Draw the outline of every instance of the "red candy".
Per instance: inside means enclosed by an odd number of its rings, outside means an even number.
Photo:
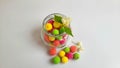
[[[51,55],[55,55],[56,53],[56,48],[50,48],[49,53]]]
[[[68,57],[68,59],[72,59],[73,58],[73,54],[72,53],[68,53],[67,52],[66,57]]]
[[[49,21],[48,19],[48,23],[49,23],[53,24],[54,22],[51,18]]]
[[[44,38],[46,42],[50,42],[49,37],[47,34],[44,34]]]
[[[75,46],[71,46],[70,48],[70,52],[74,53],[75,52],[77,51],[77,47]]]
[[[59,40],[55,40],[53,43],[54,46],[59,46],[60,44]]]

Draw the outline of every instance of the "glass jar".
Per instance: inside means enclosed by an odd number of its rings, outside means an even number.
[[[69,35],[65,33],[60,34],[58,35],[54,35],[51,33],[45,30],[45,26],[47,22],[48,24],[48,21],[54,19],[54,17],[55,15],[60,16],[63,18],[67,17],[66,16],[62,14],[58,13],[55,13],[48,15],[43,21],[41,29],[41,38],[44,44],[52,47],[64,47],[66,44],[69,38]],[[55,40],[54,41],[52,40],[53,41],[48,40],[51,38]],[[60,38],[62,39],[57,39]],[[69,24],[69,26],[70,26],[70,25]],[[55,46],[56,45],[58,46]]]

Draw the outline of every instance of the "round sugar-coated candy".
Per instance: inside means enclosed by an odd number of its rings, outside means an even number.
[[[53,23],[54,28],[60,28],[61,24],[62,23],[56,22]]]
[[[63,50],[67,53],[70,52],[70,48],[69,47],[65,47]]]
[[[59,53],[60,58],[61,57],[64,57],[65,55],[65,53],[62,49]]]
[[[58,40],[60,40],[64,37],[61,36],[57,36],[56,39]]]
[[[64,58],[63,56],[61,60],[62,62],[63,63],[67,63],[68,61],[68,59],[65,55]]]
[[[56,48],[50,48],[49,53],[51,55],[55,55],[56,53]]]
[[[60,33],[61,34],[65,32],[65,28],[63,27],[61,27],[59,31]]]
[[[60,44],[64,44],[65,43],[65,39],[64,38],[60,40]]]
[[[59,30],[57,29],[55,29],[51,32],[55,35],[58,35],[59,34]]]
[[[50,23],[46,23],[45,28],[48,32],[49,31],[52,29],[52,24]]]
[[[55,37],[51,36],[49,36],[49,40],[52,41],[56,40],[55,39]]]
[[[54,46],[59,46],[60,44],[59,40],[54,40],[53,43]]]
[[[66,54],[66,57],[68,57],[68,59],[73,59],[73,54],[70,52]]]
[[[49,37],[47,34],[44,34],[44,39],[46,42],[50,42]]]
[[[52,60],[53,63],[56,64],[60,63],[60,57],[59,56],[55,56]]]
[[[54,29],[53,27],[52,29],[47,32],[52,33]]]
[[[73,56],[74,59],[76,60],[80,58],[80,54],[79,53],[75,53]]]
[[[70,52],[74,53],[75,52],[77,51],[77,47],[74,45],[70,47]]]
[[[51,19],[47,21],[49,22],[47,23],[49,23],[53,24],[54,22],[55,21]]]

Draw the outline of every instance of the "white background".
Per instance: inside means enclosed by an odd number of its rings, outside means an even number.
[[[0,68],[69,68],[116,68],[120,68],[120,24],[119,26],[120,20],[120,0],[0,0]],[[82,40],[84,45],[85,51],[81,53],[81,59],[76,61],[71,61],[66,64],[61,64],[55,65],[50,63],[50,61],[51,57],[47,54],[47,48],[43,45],[39,39],[40,30],[40,26],[42,22],[42,20],[49,14],[54,13],[56,12],[61,13],[66,15],[72,17],[72,22],[71,24],[74,35],[74,40],[78,41]]]

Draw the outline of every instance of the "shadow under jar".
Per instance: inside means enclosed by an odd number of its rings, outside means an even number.
[[[52,47],[60,47],[60,48],[65,46],[67,42],[69,39],[69,35],[64,32],[64,33],[56,35],[52,34],[52,31],[57,28],[53,28],[55,27],[53,25],[54,21],[55,23],[54,18],[55,15],[62,17],[63,18],[67,17],[65,15],[58,13],[54,13],[49,15],[43,20],[41,31],[41,38],[44,44],[49,46]],[[48,23],[52,24],[52,30],[48,31],[45,29],[45,25]],[[59,28],[58,29],[57,27],[58,31],[59,29]],[[69,26],[70,28],[70,25]]]

